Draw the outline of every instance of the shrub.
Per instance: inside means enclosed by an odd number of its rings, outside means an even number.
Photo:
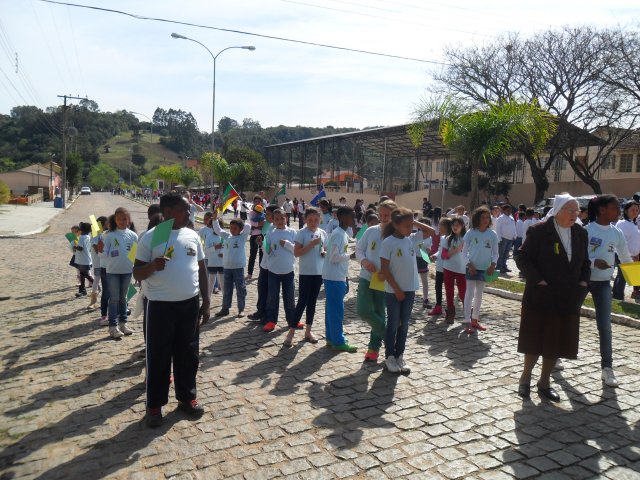
[[[1,181],[0,182],[0,204],[5,204],[9,202],[10,198],[10,190],[7,184]]]

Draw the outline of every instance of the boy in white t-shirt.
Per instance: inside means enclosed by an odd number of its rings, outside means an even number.
[[[162,407],[168,403],[171,368],[173,360],[174,387],[180,409],[194,417],[202,416],[204,409],[197,399],[196,378],[199,361],[199,328],[209,320],[208,284],[202,245],[196,232],[188,228],[190,209],[189,203],[177,193],[170,193],[159,199],[164,219],[175,219],[168,241],[152,247],[155,228],[146,233],[138,245],[133,275],[136,280],[145,282],[145,294],[148,299],[147,307],[146,368],[146,423],[150,428],[162,425]],[[200,306],[199,294],[203,298]]]

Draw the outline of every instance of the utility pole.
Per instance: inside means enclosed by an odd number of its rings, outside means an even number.
[[[66,208],[66,187],[67,177],[66,173],[67,165],[66,167],[67,155],[67,139],[66,141],[67,133],[66,129],[67,127],[67,99],[87,100],[87,97],[76,97],[68,95],[58,95],[58,97],[64,99],[63,110],[63,121],[62,132],[63,148],[62,171],[62,184],[61,188],[62,202],[62,208]]]

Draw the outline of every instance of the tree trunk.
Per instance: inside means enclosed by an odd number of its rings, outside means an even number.
[[[470,208],[469,212],[473,212],[479,205],[479,159],[474,157],[471,161],[471,177]]]

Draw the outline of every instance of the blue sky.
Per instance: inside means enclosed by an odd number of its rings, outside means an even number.
[[[287,125],[357,127],[400,124],[408,121],[414,105],[423,94],[437,65],[333,50],[199,28],[133,19],[125,16],[45,3],[35,0],[0,0],[0,113],[8,113],[12,107],[26,103],[43,108],[59,104],[58,94],[86,95],[97,102],[103,111],[126,109],[151,116],[156,107],[177,108],[193,112],[201,130],[211,131],[212,62],[210,56],[199,44],[170,38],[173,31],[205,43],[214,54],[229,46],[254,45],[256,51],[230,50],[221,54],[217,62],[216,117],[255,118],[264,126]],[[469,45],[483,43],[514,30],[526,35],[554,26],[582,24],[631,26],[640,16],[639,2],[630,0],[590,1],[552,1],[394,0],[178,0],[91,0],[78,0],[74,3],[122,10],[130,13],[435,61],[439,61],[445,45]],[[19,73],[14,72],[17,52]]]

